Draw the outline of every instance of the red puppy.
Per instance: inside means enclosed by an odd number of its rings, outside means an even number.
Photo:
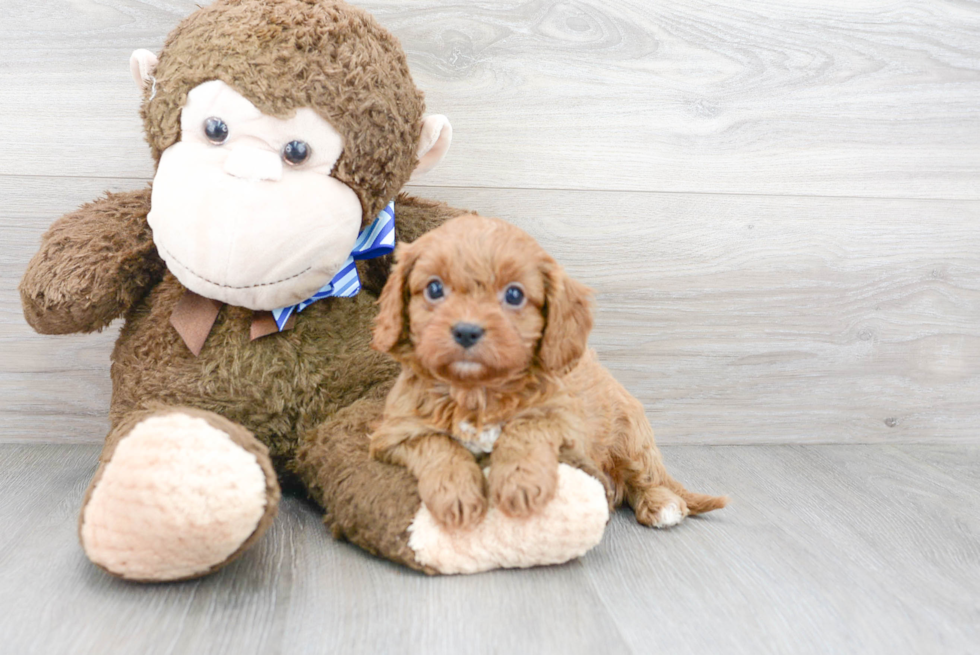
[[[383,421],[371,439],[371,453],[379,459],[407,467],[418,479],[420,496],[434,518],[449,527],[471,527],[483,519],[489,499],[507,515],[527,516],[545,505],[555,494],[560,452],[576,461],[593,461],[610,479],[614,504],[627,500],[640,523],[663,528],[680,522],[685,516],[724,507],[728,499],[689,492],[666,472],[643,408],[598,362],[594,351],[587,351],[587,338],[593,323],[590,290],[574,280],[525,232],[501,220],[470,215],[458,217],[397,250],[395,264],[380,299],[381,311],[376,321],[373,348],[393,355],[404,367],[387,400]],[[489,457],[488,480],[477,461]]]

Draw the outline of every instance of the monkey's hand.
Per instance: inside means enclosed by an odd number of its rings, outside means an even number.
[[[151,190],[147,189],[116,194],[110,193],[57,220],[43,236],[40,250],[32,259],[20,284],[21,299],[26,320],[39,333],[58,334],[99,331],[131,307],[164,275],[165,264],[158,256],[146,218],[149,212]]]

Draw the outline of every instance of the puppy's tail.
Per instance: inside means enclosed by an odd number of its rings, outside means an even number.
[[[668,474],[665,480],[665,486],[682,498],[686,503],[691,515],[695,515],[726,507],[729,501],[728,496],[714,496],[688,491],[676,480]]]

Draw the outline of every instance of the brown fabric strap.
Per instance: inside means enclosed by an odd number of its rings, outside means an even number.
[[[250,339],[253,341],[260,338],[280,331],[272,314],[270,311],[254,311],[250,331]],[[282,329],[284,331],[292,329],[295,323],[296,316],[294,312],[288,319]]]
[[[187,289],[184,294],[175,306],[170,318],[170,322],[188,347],[195,356],[199,355],[223,304],[219,301],[203,297]]]
[[[224,303],[201,296],[186,289],[184,294],[175,306],[170,318],[171,323],[195,357],[199,355]],[[280,331],[270,311],[255,311],[253,315],[250,331],[250,340],[254,340]],[[296,315],[292,314],[284,325],[283,331],[291,329],[295,326]]]

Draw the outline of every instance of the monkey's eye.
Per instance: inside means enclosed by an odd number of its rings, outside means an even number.
[[[298,140],[294,140],[286,144],[283,149],[282,154],[283,159],[289,164],[294,166],[301,164],[308,159],[311,150],[307,143]]]
[[[525,301],[525,293],[519,284],[510,284],[505,290],[503,296],[504,302],[508,305],[514,308],[518,308],[522,307]]]
[[[204,124],[204,131],[207,138],[213,144],[218,145],[224,142],[228,138],[229,129],[226,123],[221,119],[217,117],[208,117]]]
[[[439,278],[434,278],[429,281],[425,289],[424,294],[425,298],[431,302],[437,301],[445,296],[445,291],[443,283]]]

